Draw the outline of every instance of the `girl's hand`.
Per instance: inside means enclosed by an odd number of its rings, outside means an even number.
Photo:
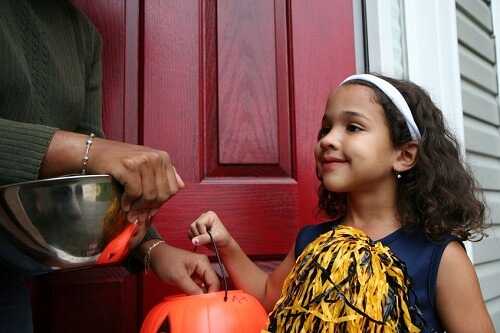
[[[193,245],[198,246],[202,245],[209,246],[211,245],[211,240],[208,232],[209,230],[217,247],[221,249],[230,245],[233,240],[231,236],[217,215],[213,211],[209,211],[204,213],[190,225],[190,228],[188,232],[188,237],[192,240]]]

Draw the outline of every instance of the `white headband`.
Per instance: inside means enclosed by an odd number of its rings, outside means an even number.
[[[381,90],[393,103],[398,109],[404,117],[408,128],[410,132],[412,139],[417,141],[421,139],[421,135],[419,130],[415,122],[409,107],[407,103],[401,93],[393,85],[386,81],[376,76],[369,74],[358,74],[350,76],[343,81],[341,85],[349,81],[354,80],[361,80],[369,82],[373,84]]]

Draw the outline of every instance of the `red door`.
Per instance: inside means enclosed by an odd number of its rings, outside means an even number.
[[[168,151],[187,187],[166,203],[153,222],[169,243],[183,248],[192,249],[186,237],[188,224],[206,210],[215,210],[246,252],[263,264],[279,259],[291,248],[299,226],[316,222],[316,182],[314,168],[313,147],[328,93],[341,79],[355,71],[352,0],[317,0],[313,1],[289,0],[191,0],[103,1],[77,0],[103,33],[105,45],[105,126],[115,139],[139,143]],[[80,322],[71,315],[71,320],[61,319],[64,324],[51,332],[135,332],[136,326],[119,324],[127,315],[139,323],[147,311],[164,296],[172,292],[150,275],[137,279],[118,269],[106,269],[96,283],[96,270],[78,274],[78,278],[62,273],[60,279],[67,286],[81,286],[68,301],[78,305]],[[105,322],[97,320],[92,304],[118,308]],[[56,289],[63,283],[52,285],[51,304],[61,304],[54,300],[65,298]],[[116,288],[106,292],[107,279],[114,277]],[[93,282],[85,283],[87,276],[94,276]]]

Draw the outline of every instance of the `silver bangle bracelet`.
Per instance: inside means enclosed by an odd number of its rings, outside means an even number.
[[[146,275],[150,270],[151,266],[151,253],[154,248],[163,243],[165,243],[165,241],[160,239],[158,240],[156,240],[153,244],[149,246],[146,252],[146,254],[144,258],[144,271]]]
[[[82,160],[82,168],[81,173],[82,175],[86,175],[87,173],[87,168],[89,157],[90,148],[93,142],[94,137],[95,139],[95,135],[94,133],[90,133],[88,138],[86,141],[85,151],[84,156]]]

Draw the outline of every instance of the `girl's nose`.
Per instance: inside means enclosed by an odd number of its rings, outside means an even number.
[[[321,149],[324,150],[330,150],[328,149],[338,150],[340,145],[340,140],[338,131],[330,130],[327,134],[320,139],[319,144]]]

